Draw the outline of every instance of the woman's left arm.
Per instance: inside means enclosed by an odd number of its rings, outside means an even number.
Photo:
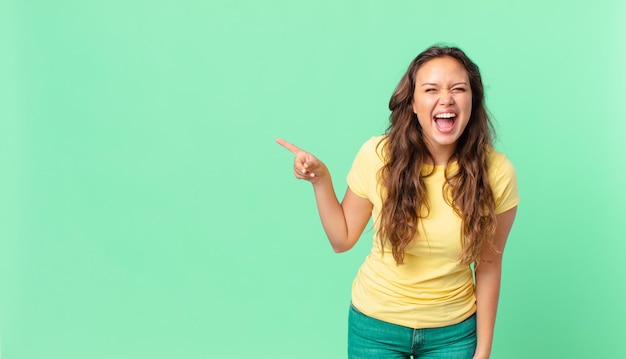
[[[485,359],[489,358],[491,352],[497,308],[500,291],[502,260],[503,253],[507,239],[515,218],[517,210],[517,206],[497,216],[497,226],[494,238],[494,244],[498,251],[497,252],[487,247],[481,257],[480,263],[475,270],[476,284],[477,326],[477,346],[474,359]]]

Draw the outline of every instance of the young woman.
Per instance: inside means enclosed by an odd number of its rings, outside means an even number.
[[[347,251],[355,245],[370,217],[374,218],[375,235],[371,254],[367,256],[354,281],[349,319],[348,348],[349,358],[488,358],[491,350],[500,285],[503,249],[515,217],[518,201],[516,177],[512,164],[492,146],[493,129],[484,104],[484,91],[478,67],[458,48],[433,46],[420,54],[413,60],[390,99],[390,124],[385,135],[372,138],[363,145],[356,157],[347,178],[348,188],[341,204],[337,199],[327,167],[316,157],[281,139],[276,140],[295,155],[294,172],[296,177],[312,183],[322,224],[335,252]],[[472,262],[475,268],[475,282],[472,273]]]

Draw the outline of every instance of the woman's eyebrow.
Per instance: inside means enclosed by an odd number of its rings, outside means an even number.
[[[423,83],[420,85],[421,87],[426,86],[439,86],[439,85],[435,83],[431,83],[427,82],[428,83]],[[455,82],[457,83],[453,83],[452,86],[463,85],[467,85],[467,83],[465,82]]]

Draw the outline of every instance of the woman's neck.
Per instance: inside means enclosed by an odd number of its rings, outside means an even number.
[[[444,166],[448,164],[450,160],[453,156],[456,148],[455,144],[451,145],[443,146],[433,146],[429,145],[429,150],[432,156],[433,163],[426,163],[433,165],[440,166]]]

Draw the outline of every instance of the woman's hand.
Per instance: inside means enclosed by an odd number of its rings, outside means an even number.
[[[371,216],[373,206],[368,199],[359,197],[348,188],[342,203],[339,203],[334,190],[330,174],[325,164],[309,153],[282,139],[276,139],[277,142],[295,155],[294,164],[294,173],[296,178],[312,182],[320,218],[325,231],[332,247],[335,252],[343,252],[352,248],[359,238]]]
[[[311,154],[288,142],[277,137],[276,142],[291,152],[295,155],[294,164],[294,174],[296,178],[308,181],[314,184],[318,182],[329,174],[328,170],[324,163]]]

